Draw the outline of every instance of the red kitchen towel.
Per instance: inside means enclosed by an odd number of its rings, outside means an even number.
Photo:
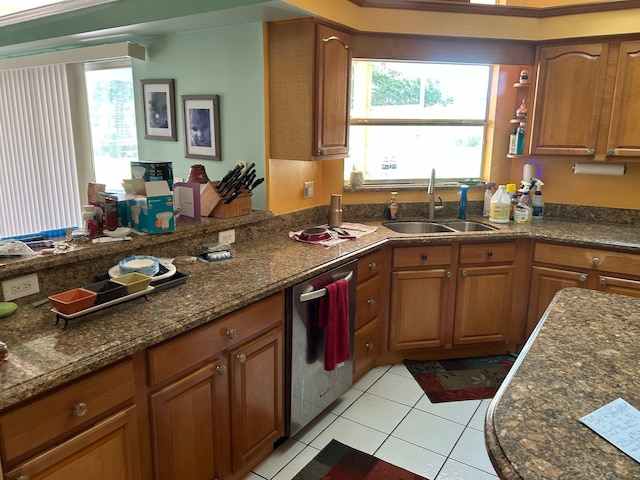
[[[321,327],[325,327],[324,364],[325,371],[330,371],[334,370],[337,364],[350,359],[350,340],[349,317],[348,290],[348,284],[345,279],[341,279],[325,286],[327,294],[319,300],[319,308],[317,320],[317,326]]]

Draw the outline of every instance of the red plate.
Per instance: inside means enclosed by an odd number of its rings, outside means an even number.
[[[299,238],[304,241],[316,242],[326,240],[331,238],[331,234],[326,228],[318,227],[306,229],[300,233]]]

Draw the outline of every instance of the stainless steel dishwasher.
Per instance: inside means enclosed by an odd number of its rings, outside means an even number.
[[[287,435],[292,436],[299,431],[351,387],[353,375],[353,345],[355,318],[355,300],[357,268],[357,261],[349,263],[299,284],[287,290],[286,340],[286,374],[288,379],[286,427]],[[324,286],[345,277],[348,283],[350,342],[350,360],[338,365],[332,372],[324,370],[324,330],[315,326],[313,322],[313,313],[317,306],[317,301],[327,293]]]

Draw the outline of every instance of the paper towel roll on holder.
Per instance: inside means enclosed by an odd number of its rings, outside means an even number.
[[[574,174],[607,175],[614,176],[620,176],[626,174],[626,163],[604,163],[576,162],[572,168]]]

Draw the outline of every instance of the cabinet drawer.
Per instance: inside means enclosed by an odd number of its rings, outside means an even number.
[[[45,395],[0,415],[0,426],[2,433],[2,461],[7,463],[63,435],[68,432],[101,416],[106,412],[132,399],[135,394],[135,387],[133,361],[129,359],[119,364],[89,375],[54,392]]]
[[[382,351],[381,333],[382,333],[380,318],[376,318],[362,328],[355,331],[354,346],[354,373],[359,374],[365,369],[374,364],[376,357],[380,355]]]
[[[356,319],[355,328],[356,330],[378,315],[380,303],[380,276],[375,276],[357,286],[356,297]]]
[[[449,265],[451,262],[451,245],[440,245],[430,246],[426,245],[422,246],[395,248],[393,252],[393,268],[408,267],[425,267],[439,265]]]
[[[460,245],[459,260],[461,264],[489,264],[505,262],[513,262],[515,257],[515,243],[484,243],[480,244],[476,244]]]
[[[151,386],[156,385],[196,367],[225,349],[232,347],[260,332],[282,324],[284,317],[284,304],[283,293],[278,293],[268,298],[250,305],[196,329],[148,350],[149,381]]]
[[[636,276],[640,275],[640,255],[635,254],[597,249],[542,243],[537,243],[535,247],[534,256],[534,262],[539,263],[547,263],[585,269],[585,268],[631,275]]]
[[[358,260],[357,269],[358,270],[357,279],[358,283],[359,283],[379,273],[381,269],[383,260],[383,256],[382,251],[378,250],[379,251],[374,252],[363,257]]]

